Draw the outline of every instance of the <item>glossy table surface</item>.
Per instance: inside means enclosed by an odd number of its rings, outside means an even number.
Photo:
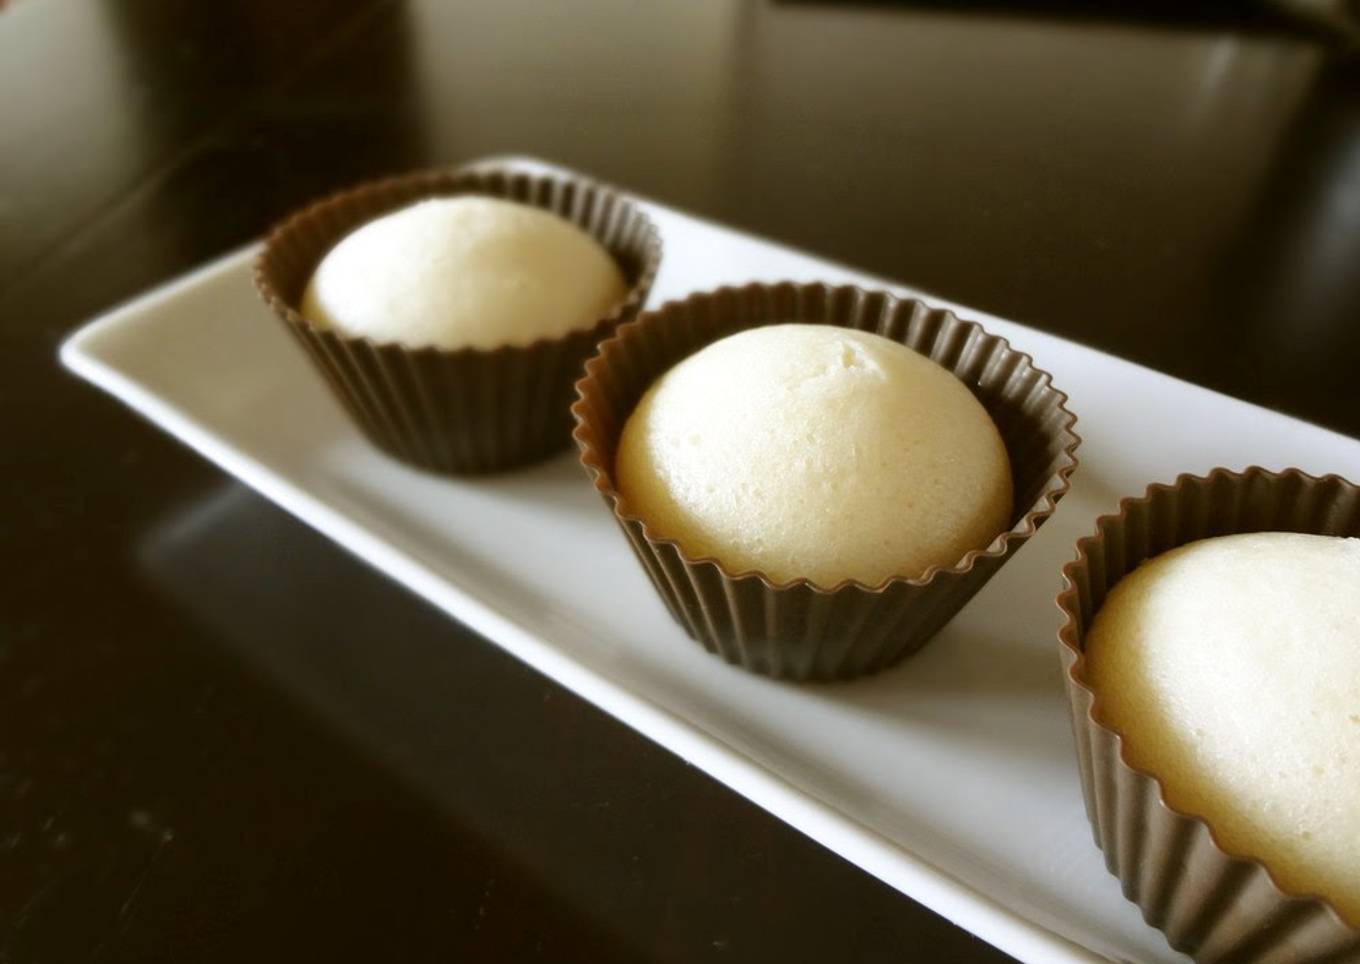
[[[1215,5],[1154,5],[1133,15],[1073,16],[1067,6],[662,2],[445,2],[441,0],[202,4],[20,0],[0,10],[0,528],[7,554],[0,601],[0,961],[473,960],[689,961],[698,960],[1001,961],[1004,956],[864,874],[449,621],[57,366],[55,347],[84,318],[246,241],[308,198],[370,175],[515,150],[548,157],[675,205],[909,283],[1357,436],[1360,429],[1360,60],[1323,32],[1254,8],[1249,20]],[[360,734],[316,710],[315,689],[348,695],[375,725]]]

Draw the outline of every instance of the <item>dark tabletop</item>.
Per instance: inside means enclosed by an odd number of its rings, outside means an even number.
[[[55,364],[58,342],[86,317],[251,239],[300,202],[360,178],[499,152],[532,152],[689,210],[960,300],[1354,435],[1360,432],[1360,65],[1323,29],[1240,4],[1107,6],[669,2],[228,2],[15,0],[0,16],[0,547],[0,962],[321,960],[782,961],[996,961],[1005,957],[853,867],[442,616]]]

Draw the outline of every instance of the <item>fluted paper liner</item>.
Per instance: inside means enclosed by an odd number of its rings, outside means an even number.
[[[1071,431],[1076,418],[1065,408],[1066,397],[1028,357],[974,323],[917,301],[852,287],[787,283],[720,289],[669,303],[620,327],[587,364],[573,409],[581,459],[672,615],[692,638],[727,661],[760,673],[796,680],[847,678],[880,670],[918,650],[1041,525],[1068,489],[1079,438]],[[760,572],[732,573],[712,558],[690,558],[675,541],[658,538],[621,498],[613,482],[615,449],[625,421],[647,387],[667,369],[701,347],[738,330],[785,322],[823,323],[878,333],[915,349],[956,374],[985,406],[1005,442],[1013,472],[1015,513],[1011,527],[949,568],[935,568],[916,578],[893,577],[874,587],[849,580],[827,590],[800,579],[777,585]]]
[[[1315,896],[1286,894],[1260,862],[1229,854],[1218,846],[1209,823],[1167,805],[1161,781],[1124,760],[1120,735],[1098,719],[1098,696],[1087,684],[1083,654],[1086,629],[1114,583],[1144,560],[1183,544],[1211,536],[1264,531],[1360,536],[1360,488],[1336,476],[1317,478],[1294,469],[1278,473],[1254,467],[1239,473],[1217,468],[1205,478],[1182,474],[1173,485],[1152,485],[1143,497],[1121,501],[1118,513],[1099,518],[1095,534],[1077,542],[1077,558],[1063,568],[1065,587],[1057,601],[1067,620],[1058,634],[1087,814],[1109,870],[1120,879],[1125,896],[1140,906],[1145,920],[1164,931],[1170,944],[1204,964],[1283,964],[1360,962],[1360,930],[1346,923],[1329,903]]]
[[[650,219],[637,206],[607,187],[582,179],[532,174],[496,165],[478,165],[459,169],[427,171],[371,182],[321,200],[284,221],[271,232],[255,267],[255,282],[263,298],[301,344],[342,404],[370,440],[395,456],[426,469],[454,473],[490,472],[538,461],[570,445],[572,387],[582,364],[598,341],[639,310],[652,284],[660,259],[660,239]],[[491,349],[414,348],[318,329],[296,311],[311,273],[333,245],[365,222],[425,198],[475,193],[512,200],[553,212],[583,229],[611,253],[631,287],[625,299],[595,324],[558,337]]]

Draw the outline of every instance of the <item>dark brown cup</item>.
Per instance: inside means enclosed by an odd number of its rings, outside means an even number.
[[[367,183],[316,202],[272,229],[255,266],[255,282],[262,297],[307,352],[344,408],[373,443],[408,463],[433,471],[462,474],[498,471],[542,460],[569,446],[574,380],[597,342],[638,312],[649,291],[660,262],[660,235],[644,211],[611,189],[583,179],[535,175],[492,164],[457,169],[425,171]],[[555,213],[588,232],[615,258],[631,288],[623,301],[592,326],[524,345],[452,350],[376,342],[316,328],[296,311],[306,285],[317,265],[333,245],[362,224],[423,198],[476,193],[519,202]]]
[[[1205,820],[1168,806],[1158,778],[1125,762],[1120,734],[1100,721],[1099,699],[1086,680],[1083,652],[1087,627],[1114,584],[1143,561],[1178,546],[1210,536],[1266,531],[1360,536],[1360,488],[1335,475],[1316,478],[1294,468],[1278,473],[1253,466],[1239,473],[1217,468],[1206,477],[1182,475],[1171,485],[1151,485],[1142,497],[1122,500],[1117,513],[1099,518],[1095,534],[1077,542],[1077,558],[1062,569],[1065,587],[1056,601],[1067,619],[1059,632],[1060,650],[1077,747],[1086,811],[1109,870],[1120,879],[1125,896],[1139,906],[1147,922],[1163,931],[1171,946],[1203,962],[1283,964],[1360,962],[1360,931],[1346,923],[1331,904],[1315,896],[1287,894],[1260,862],[1224,852]]]
[[[1024,355],[976,324],[918,302],[850,286],[784,283],[720,289],[669,303],[620,327],[587,363],[573,410],[582,462],[675,620],[708,650],[751,671],[794,680],[844,679],[881,670],[919,649],[1042,524],[1068,489],[1079,438],[1071,431],[1076,418],[1065,408],[1066,396]],[[657,538],[620,497],[613,480],[615,449],[625,421],[649,385],[673,365],[704,346],[736,331],[783,322],[821,323],[879,333],[921,352],[956,374],[985,406],[1004,440],[1013,467],[1015,511],[1010,528],[951,567],[932,569],[918,578],[890,578],[875,587],[849,581],[827,590],[800,579],[777,585],[761,572],[731,573],[713,558],[690,558],[675,541]]]

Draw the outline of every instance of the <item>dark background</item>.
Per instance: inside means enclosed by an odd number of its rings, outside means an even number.
[[[0,962],[301,960],[709,960],[995,961],[1004,957],[835,857],[445,619],[55,365],[59,340],[91,314],[247,241],[300,202],[369,175],[511,151],[535,153],[673,204],[939,293],[1355,435],[1360,434],[1360,64],[1326,31],[1249,4],[870,4],[667,2],[271,2],[17,0],[0,20],[0,547]]]

